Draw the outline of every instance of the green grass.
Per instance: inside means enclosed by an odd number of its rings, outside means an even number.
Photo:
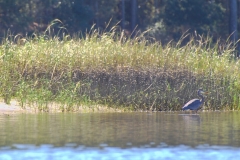
[[[144,34],[135,37],[131,39],[122,33],[118,34],[113,27],[112,31],[102,33],[96,30],[93,30],[83,38],[72,37],[68,35],[54,36],[48,34],[42,35],[34,35],[34,38],[8,35],[0,47],[0,95],[7,104],[12,99],[17,99],[22,107],[31,106],[37,106],[40,111],[47,111],[50,103],[55,102],[62,106],[69,106],[63,107],[63,111],[72,111],[76,110],[77,106],[87,106],[91,108],[92,104],[97,104],[115,108],[119,107],[129,110],[180,110],[183,104],[189,100],[197,97],[196,91],[199,87],[211,92],[207,97],[205,105],[206,109],[213,110],[219,109],[224,110],[238,110],[240,106],[240,62],[233,57],[234,49],[230,43],[213,43],[210,37],[204,38],[200,36],[191,38],[187,44],[183,45],[184,37],[176,43],[171,42],[163,46],[161,43],[146,39]]]

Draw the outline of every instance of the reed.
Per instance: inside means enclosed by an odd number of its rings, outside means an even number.
[[[239,60],[235,59],[233,55],[234,51],[234,46],[229,42],[221,43],[213,43],[210,37],[192,36],[184,36],[176,43],[171,42],[164,46],[159,43],[146,38],[146,33],[130,38],[125,35],[116,31],[115,27],[109,32],[102,32],[92,29],[85,37],[64,35],[51,36],[50,34],[39,35],[35,35],[31,37],[25,37],[8,35],[2,43],[0,50],[0,95],[7,104],[12,98],[17,99],[23,108],[27,105],[37,106],[38,110],[47,111],[50,103],[55,102],[63,106],[63,111],[72,111],[83,105],[91,108],[91,104],[98,104],[115,108],[120,106],[128,110],[153,110],[166,111],[179,110],[184,103],[197,96],[196,91],[199,87],[211,92],[205,104],[206,109],[213,110],[219,109],[224,110],[238,110],[240,106],[240,99],[239,95],[240,91],[240,67]],[[190,37],[189,42],[183,45],[185,37]]]

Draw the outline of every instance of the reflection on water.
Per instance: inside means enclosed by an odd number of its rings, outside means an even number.
[[[201,122],[201,118],[200,115],[181,115],[184,121],[185,126],[188,124],[191,129],[193,127],[191,126],[198,125],[199,126]]]
[[[130,157],[148,155],[148,157],[164,156],[171,155],[170,157],[183,156],[188,153],[193,154],[200,154],[204,151],[204,155],[201,155],[202,159],[209,151],[209,155],[218,154],[218,159],[222,152],[233,153],[236,157],[237,152],[240,148],[240,112],[201,112],[196,115],[191,115],[179,113],[172,113],[168,112],[162,113],[158,112],[150,113],[138,113],[86,113],[82,114],[78,113],[61,113],[51,114],[47,113],[41,114],[16,114],[8,116],[0,114],[0,159],[4,159],[1,156],[13,156],[12,159],[19,154],[27,156],[32,154],[36,156],[46,157],[56,157],[56,153],[62,157],[66,157],[72,154],[77,154],[72,156],[79,156],[78,152],[84,153],[81,156],[92,154],[98,156],[117,156],[124,157],[125,155]]]
[[[15,160],[16,159],[31,160],[35,159],[40,160],[44,160],[48,159],[50,160],[54,159],[61,160],[66,159],[87,160],[91,159],[96,160],[102,159],[107,160],[119,160],[128,159],[155,160],[166,159],[170,160],[183,159],[205,160],[209,159],[212,160],[233,159],[237,159],[240,157],[240,153],[238,148],[229,147],[209,146],[205,145],[194,148],[182,145],[170,147],[163,146],[159,146],[154,148],[148,148],[142,147],[136,148],[136,147],[125,149],[120,148],[116,147],[105,147],[100,149],[94,148],[84,148],[84,146],[74,147],[76,148],[68,147],[53,147],[44,145],[39,147],[33,146],[21,147],[17,150],[1,149],[0,152],[0,159],[6,160],[11,159]]]

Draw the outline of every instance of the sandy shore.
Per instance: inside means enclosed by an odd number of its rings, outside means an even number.
[[[37,107],[28,107],[24,109],[22,108],[21,107],[17,101],[15,100],[11,100],[10,104],[7,104],[2,101],[0,101],[0,114],[7,114],[24,113],[39,113],[39,109],[38,111]],[[49,112],[61,112],[61,111],[57,105],[51,105],[49,108]]]
[[[21,109],[21,108],[18,103],[17,101],[11,101],[11,103],[9,104],[7,104],[2,101],[0,101],[0,114],[5,114],[18,113],[25,112],[25,110]]]
[[[39,111],[37,107],[28,107],[24,109],[22,109],[16,100],[11,100],[10,104],[8,104],[4,103],[1,99],[0,104],[0,115],[3,114],[8,114],[25,113],[39,113]],[[69,111],[72,112],[86,113],[93,112],[122,112],[122,110],[120,109],[109,108],[105,106],[104,106],[93,105],[89,107],[83,106],[76,107],[76,110],[74,111]],[[58,105],[54,103],[50,105],[49,104],[48,112],[56,113],[58,112],[62,112],[62,109],[60,109],[59,105]]]

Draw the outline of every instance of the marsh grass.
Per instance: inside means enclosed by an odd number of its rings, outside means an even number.
[[[239,60],[233,59],[234,47],[229,43],[220,44],[220,41],[214,44],[209,37],[204,38],[200,36],[191,37],[188,35],[184,36],[176,43],[171,42],[164,46],[158,42],[154,42],[146,38],[145,33],[139,35],[131,39],[122,33],[117,32],[114,27],[110,32],[102,32],[93,29],[83,37],[77,36],[62,35],[52,36],[50,34],[38,35],[31,37],[25,37],[8,35],[3,42],[0,48],[0,95],[7,104],[13,98],[17,99],[23,108],[27,105],[35,106],[42,111],[48,111],[49,103],[56,102],[62,106],[62,111],[73,111],[77,110],[78,106],[85,106],[91,108],[95,104],[99,104],[113,108],[121,107],[127,110],[152,110],[169,111],[180,110],[181,106],[189,100],[197,97],[196,91],[199,87],[211,92],[206,98],[205,108],[211,110],[238,110],[240,105],[240,81]],[[189,42],[183,45],[183,41],[188,36]]]

